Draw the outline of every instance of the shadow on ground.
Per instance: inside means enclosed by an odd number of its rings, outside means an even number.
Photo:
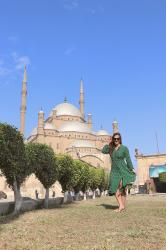
[[[75,205],[79,205],[75,202],[73,202],[71,203],[51,205],[49,203],[49,207],[47,209],[43,207],[43,204],[31,210],[23,211],[21,210],[19,214],[15,215],[12,211],[10,214],[2,215],[0,217],[0,225],[3,224],[8,224],[13,221],[19,219],[22,215],[26,213],[27,214],[31,212],[37,213],[40,210],[47,211],[45,210],[60,209],[70,209],[70,208],[73,204]],[[33,199],[29,199],[29,198],[26,200],[32,200],[33,202]],[[1,228],[0,226],[0,230],[1,232]]]
[[[118,208],[118,206],[116,205],[105,204],[101,204],[96,206],[102,206],[106,209],[112,209],[113,210]]]

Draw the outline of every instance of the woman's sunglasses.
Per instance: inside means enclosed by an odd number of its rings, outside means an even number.
[[[119,141],[120,139],[120,137],[116,138],[113,138],[114,141]]]

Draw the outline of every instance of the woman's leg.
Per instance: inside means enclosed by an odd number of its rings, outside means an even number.
[[[124,204],[122,198],[122,194],[120,190],[122,187],[122,181],[120,181],[117,191],[115,195],[116,198],[119,206],[118,210],[117,208],[116,211],[118,211],[118,212],[124,209]]]
[[[118,203],[119,204],[119,208],[115,210],[118,212],[120,212],[124,210],[125,208],[125,203],[126,199],[125,192],[123,194],[122,189],[122,180],[121,180],[118,187],[117,191],[115,195]]]
[[[118,189],[115,194],[116,199],[119,207],[120,207],[119,194],[119,189]],[[119,208],[118,207],[118,209],[119,209]]]
[[[124,193],[126,192],[122,193],[122,200],[123,206],[125,209],[126,203],[126,193]]]
[[[121,202],[119,209],[120,212],[125,209],[125,197],[123,196],[122,183],[122,179],[119,184],[120,196],[119,194]]]

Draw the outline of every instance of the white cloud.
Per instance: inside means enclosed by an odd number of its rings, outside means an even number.
[[[79,7],[79,1],[77,0],[64,0],[64,8],[68,10],[72,10],[78,7]]]
[[[100,5],[95,6],[94,8],[88,9],[87,10],[90,14],[94,15],[98,13],[104,12],[104,7],[103,6],[99,4]]]
[[[31,64],[30,59],[28,56],[19,56],[17,52],[12,52],[12,53],[11,55],[14,61],[15,67],[18,71],[19,70],[23,69],[25,65],[28,66]]]
[[[15,43],[19,41],[19,40],[18,36],[14,35],[12,35],[8,37],[8,40]]]
[[[74,47],[70,47],[68,48],[64,51],[64,55],[69,56],[73,54],[75,52],[76,48]]]
[[[22,55],[24,56],[19,56],[19,54],[15,51],[8,55],[1,55],[0,58],[0,88],[1,88],[11,83],[11,84],[17,80],[23,73],[23,69],[25,65],[29,66],[30,64],[30,59],[28,56]]]
[[[30,60],[28,56],[21,56],[23,57],[19,57],[18,60],[17,64],[16,65],[16,69],[19,69],[17,70],[22,69],[23,69],[26,64],[26,66],[30,65]]]
[[[93,15],[96,13],[96,9],[89,9],[88,12]]]

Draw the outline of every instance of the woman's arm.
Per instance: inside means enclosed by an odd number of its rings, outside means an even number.
[[[102,153],[105,154],[109,154],[110,152],[110,146],[108,144],[104,146],[102,150]]]
[[[126,146],[125,151],[125,158],[127,163],[127,167],[131,170],[134,170],[132,162],[130,156],[128,148]]]

